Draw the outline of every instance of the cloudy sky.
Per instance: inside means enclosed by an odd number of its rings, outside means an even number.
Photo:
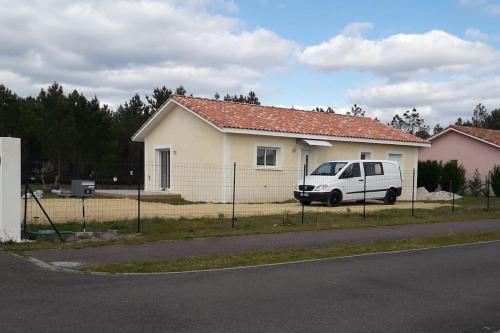
[[[374,1],[216,0],[146,0],[142,1],[110,0],[69,1],[57,0],[34,1],[0,0],[0,81],[20,95],[33,95],[54,81],[61,83],[67,90],[75,88],[90,96],[96,95],[112,107],[124,102],[135,93],[148,94],[157,86],[176,87],[183,84],[189,93],[210,98],[215,93],[244,93],[254,89],[264,104],[302,107],[331,106],[342,113],[355,102],[368,111],[368,115],[388,120],[396,113],[416,106],[430,125],[439,122],[444,125],[460,116],[469,117],[475,104],[481,102],[491,109],[500,107],[500,3],[493,0],[391,1]]]

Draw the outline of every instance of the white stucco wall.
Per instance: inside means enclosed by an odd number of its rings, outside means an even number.
[[[222,194],[221,189],[223,182],[222,165],[223,137],[219,131],[190,113],[180,108],[176,107],[166,115],[164,119],[147,134],[145,141],[145,191],[156,191],[160,189],[158,149],[170,148],[171,161],[171,185],[170,192],[182,194],[186,200],[195,201],[222,201]]]
[[[9,241],[19,242],[21,239],[21,231],[20,227],[21,213],[21,140],[17,138],[10,138],[2,137],[0,140],[0,241],[4,242]]]

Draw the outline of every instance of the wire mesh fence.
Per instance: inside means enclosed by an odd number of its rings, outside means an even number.
[[[103,168],[62,178],[59,184],[43,184],[38,177],[27,177],[26,182],[32,191],[27,191],[23,199],[25,210],[22,223],[33,227],[50,225],[49,217],[54,224],[72,224],[92,228],[101,223],[113,223],[119,221],[128,221],[137,225],[137,231],[141,231],[141,225],[153,219],[166,221],[202,219],[237,228],[241,220],[250,221],[271,217],[274,223],[318,223],[323,220],[336,220],[339,216],[356,219],[403,218],[440,214],[448,218],[461,212],[469,213],[500,210],[500,201],[491,190],[488,179],[480,196],[465,195],[461,189],[455,189],[430,192],[417,187],[417,169],[403,170],[381,162],[359,162],[349,164],[330,165],[307,172],[307,164],[300,168],[283,168],[231,165],[223,166],[182,164],[146,163],[139,167],[123,166],[120,170]],[[71,192],[71,180],[85,179],[95,181],[95,195],[83,198]]]

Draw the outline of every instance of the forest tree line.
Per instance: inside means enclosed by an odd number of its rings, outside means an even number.
[[[23,177],[48,178],[50,182],[67,181],[75,177],[91,177],[109,179],[114,176],[133,181],[140,179],[143,166],[143,144],[132,142],[131,137],[150,116],[157,109],[173,94],[184,95],[189,94],[183,86],[171,90],[165,87],[158,87],[142,99],[138,93],[112,111],[95,96],[91,100],[76,90],[66,94],[61,84],[55,83],[45,89],[41,89],[37,96],[21,97],[0,83],[0,136],[22,137],[22,159]],[[424,137],[431,135],[430,129],[415,108],[394,117],[389,124],[409,133]],[[500,129],[500,108],[489,113],[481,103],[474,108],[471,120],[458,119],[457,124],[479,127]],[[252,91],[247,95],[226,95],[222,97],[216,92],[214,98],[229,101],[260,104],[259,98]],[[364,117],[365,111],[355,104],[347,114]],[[333,108],[329,107],[325,110],[317,108],[311,111],[335,113]],[[439,124],[433,130],[434,134],[443,129]]]
[[[138,93],[112,111],[95,96],[91,100],[76,90],[66,94],[61,84],[55,83],[45,89],[41,89],[37,96],[21,97],[4,85],[0,83],[0,136],[18,137],[22,139],[22,169],[23,179],[34,176],[38,180],[46,178],[53,182],[66,182],[75,177],[92,177],[109,179],[116,177],[130,181],[139,179],[143,168],[143,143],[131,142],[131,137],[149,117],[157,109],[173,94],[186,95],[187,91],[181,86],[172,90],[165,87],[157,88],[143,100]],[[253,91],[246,95],[226,95],[222,99],[230,101],[261,104]],[[214,97],[220,99],[217,92]]]

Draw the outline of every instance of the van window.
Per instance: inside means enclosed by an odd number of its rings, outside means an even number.
[[[359,163],[353,163],[347,167],[344,171],[341,176],[341,178],[348,178],[361,177],[361,174],[360,167]]]
[[[380,162],[365,162],[363,163],[364,167],[365,175],[368,176],[382,175],[384,174],[383,171],[382,163]]]
[[[328,162],[321,164],[318,168],[311,173],[311,175],[329,176],[333,176],[337,174],[347,163],[348,162]]]

